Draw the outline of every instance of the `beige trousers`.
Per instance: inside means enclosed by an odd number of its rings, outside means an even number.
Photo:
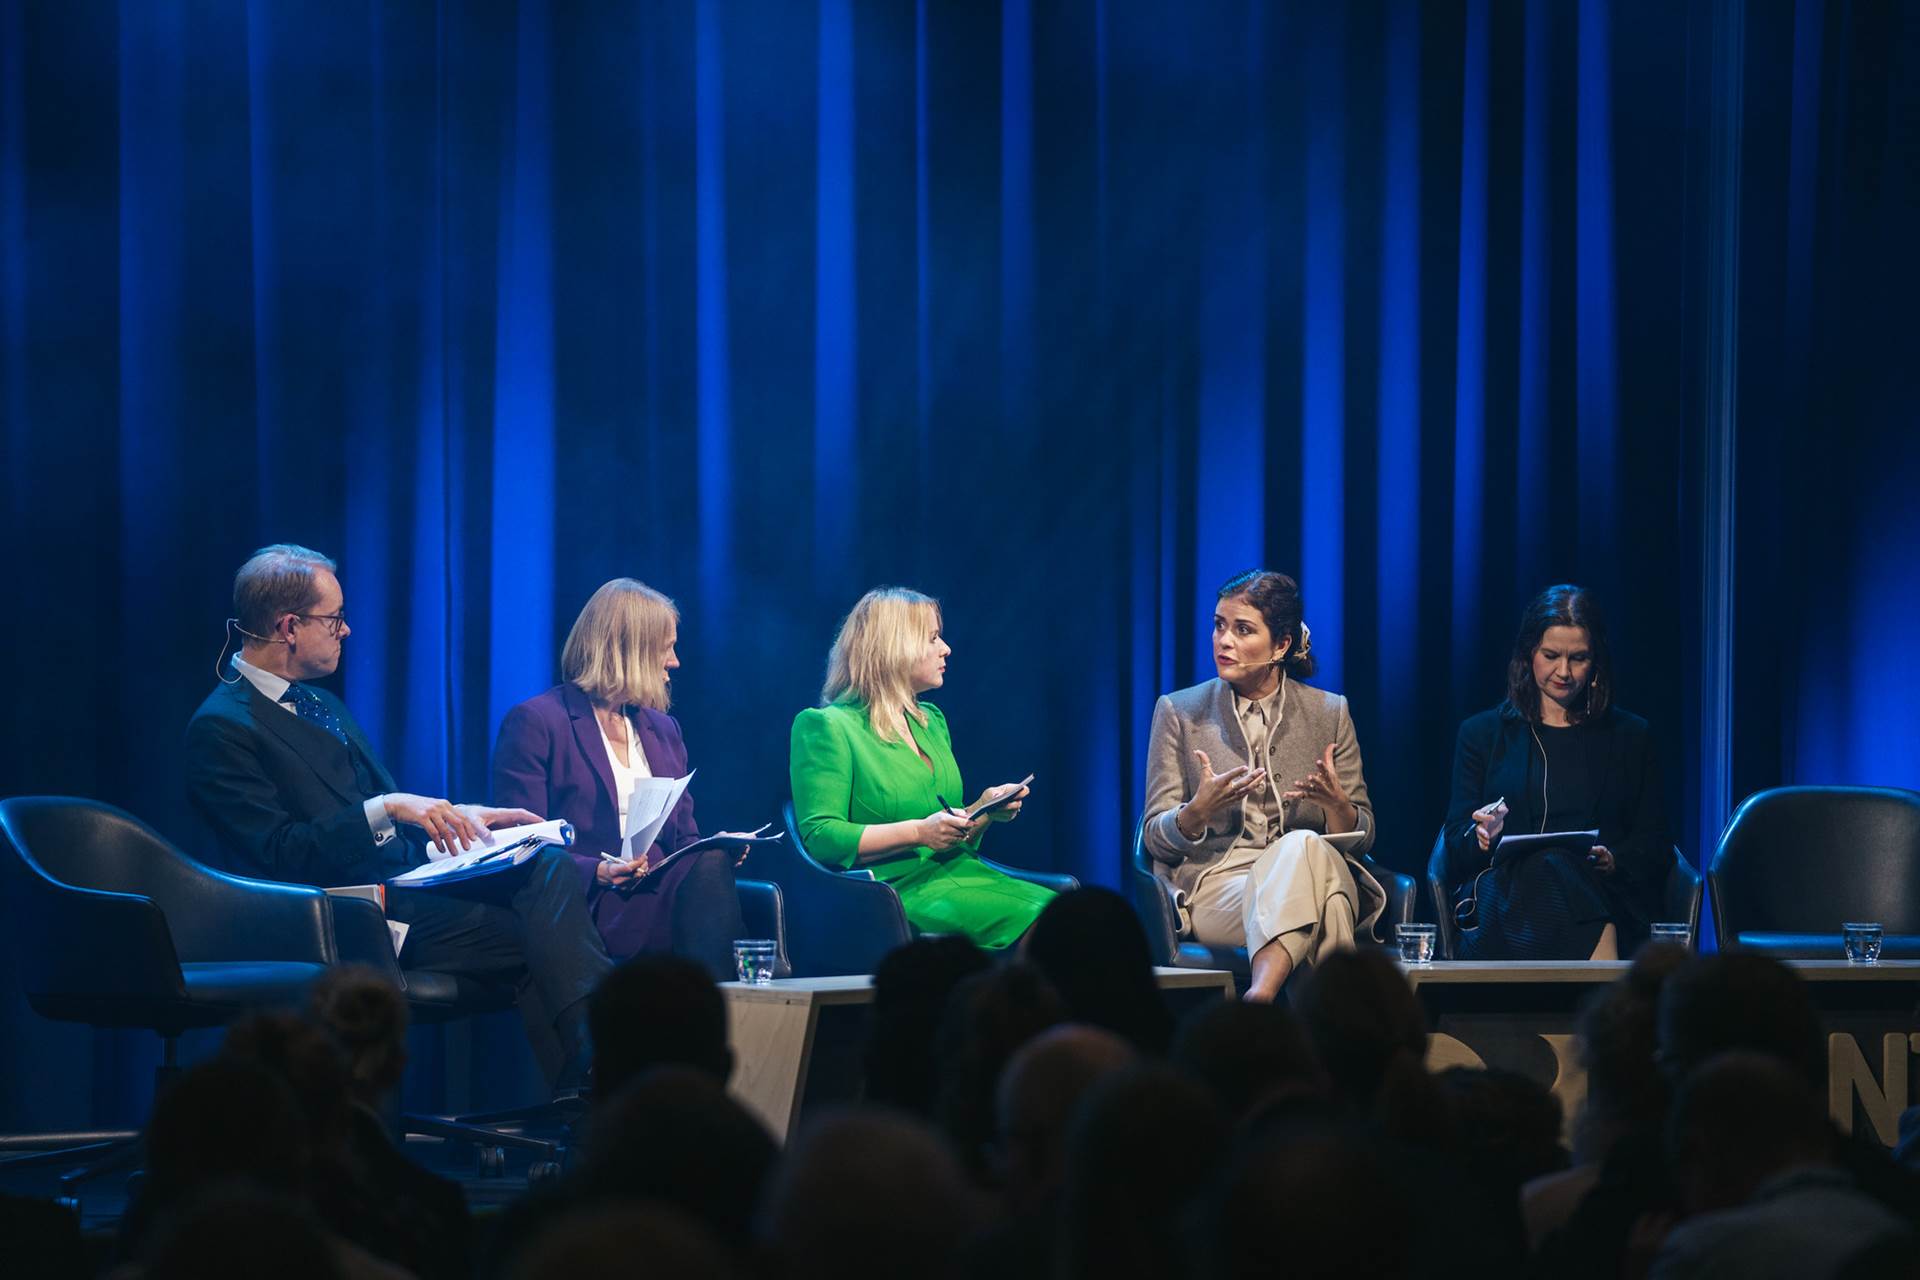
[[[1249,956],[1276,939],[1286,949],[1296,968],[1352,946],[1356,927],[1358,893],[1350,865],[1338,849],[1315,832],[1291,830],[1246,861],[1226,861],[1208,871],[1186,902],[1193,938],[1207,945],[1248,947]]]

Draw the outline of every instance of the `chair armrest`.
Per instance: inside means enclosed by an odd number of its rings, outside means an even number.
[[[1048,888],[1056,894],[1069,892],[1081,888],[1078,879],[1070,874],[1032,870],[1014,867],[981,856],[978,860],[989,868],[1014,879]]]
[[[1368,855],[1362,854],[1358,860],[1361,866],[1380,884],[1386,895],[1386,903],[1381,916],[1381,923],[1390,929],[1395,924],[1411,922],[1414,916],[1416,885],[1412,877],[1400,872],[1389,869],[1377,863]]]
[[[1703,873],[1689,861],[1677,846],[1673,850],[1673,861],[1664,884],[1661,903],[1663,919],[1688,922],[1697,948],[1701,908],[1705,879]]]
[[[775,978],[791,976],[791,963],[787,948],[784,896],[779,886],[771,881],[741,879],[736,882],[745,928],[749,937],[774,939],[776,946],[774,973]]]
[[[31,1005],[46,1016],[70,1017],[54,1007],[64,1002],[133,997],[185,998],[185,982],[165,914],[146,896],[72,886],[35,875],[32,885],[14,885],[10,898],[13,941],[22,985]]]
[[[1173,964],[1178,946],[1178,919],[1171,886],[1159,876],[1135,863],[1128,866],[1129,888],[1135,911],[1145,933],[1153,965],[1164,967]]]
[[[182,962],[254,961],[289,961],[331,965],[337,958],[330,898],[324,890],[313,886],[247,878],[191,863],[193,874],[156,878],[148,891],[165,916]]]
[[[1426,867],[1426,880],[1437,923],[1440,958],[1451,960],[1457,958],[1458,928],[1453,909],[1452,892],[1447,882],[1447,853],[1444,826],[1434,841]]]
[[[327,895],[329,901],[336,959],[340,964],[360,964],[376,969],[404,992],[406,984],[394,950],[386,916],[376,904],[364,898]]]

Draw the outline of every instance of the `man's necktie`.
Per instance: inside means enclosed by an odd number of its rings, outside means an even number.
[[[301,718],[314,724],[330,733],[343,744],[348,741],[340,719],[318,694],[304,685],[293,683],[287,689],[280,700],[282,704],[288,706]]]

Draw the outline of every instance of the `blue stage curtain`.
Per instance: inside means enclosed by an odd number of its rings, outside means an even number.
[[[232,569],[259,543],[298,540],[339,556],[354,630],[339,687],[407,788],[479,797],[505,708],[553,683],[565,628],[597,583],[631,573],[682,603],[679,699],[706,823],[759,824],[784,797],[789,718],[815,697],[835,623],[862,588],[899,581],[941,596],[954,657],[941,695],[970,784],[1039,775],[1024,821],[993,835],[994,853],[1115,884],[1135,816],[1152,698],[1211,675],[1206,626],[1218,581],[1254,564],[1299,575],[1325,684],[1350,696],[1389,863],[1418,867],[1443,807],[1455,724],[1496,699],[1520,602],[1554,579],[1596,587],[1614,618],[1621,701],[1655,721],[1684,846],[1704,857],[1719,821],[1693,802],[1704,761],[1727,759],[1735,795],[1785,780],[1913,782],[1920,745],[1913,555],[1916,14],[1910,5],[1807,0],[1748,13],[1740,45],[1739,185],[1709,164],[1702,138],[1723,89],[1699,59],[1728,45],[1725,5],[1627,0],[1349,4],[712,0],[643,4],[0,0],[0,411],[4,411],[7,724],[0,793],[74,792],[124,804],[194,851],[209,851],[184,799],[176,743],[212,679]],[[0,1010],[0,1128],[135,1119],[152,1051],[142,1039],[49,1028],[7,986]],[[1738,211],[1736,509],[1703,508],[1703,433],[1712,181]],[[1708,518],[1729,519],[1732,635],[1702,633]],[[1733,671],[1732,740],[1703,736],[1701,671]]]

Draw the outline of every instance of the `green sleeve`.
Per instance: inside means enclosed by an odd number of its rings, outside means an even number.
[[[822,863],[852,868],[856,863],[863,826],[849,820],[853,779],[852,745],[833,714],[823,708],[808,708],[795,716],[790,739],[790,783],[797,824],[808,853]]]

